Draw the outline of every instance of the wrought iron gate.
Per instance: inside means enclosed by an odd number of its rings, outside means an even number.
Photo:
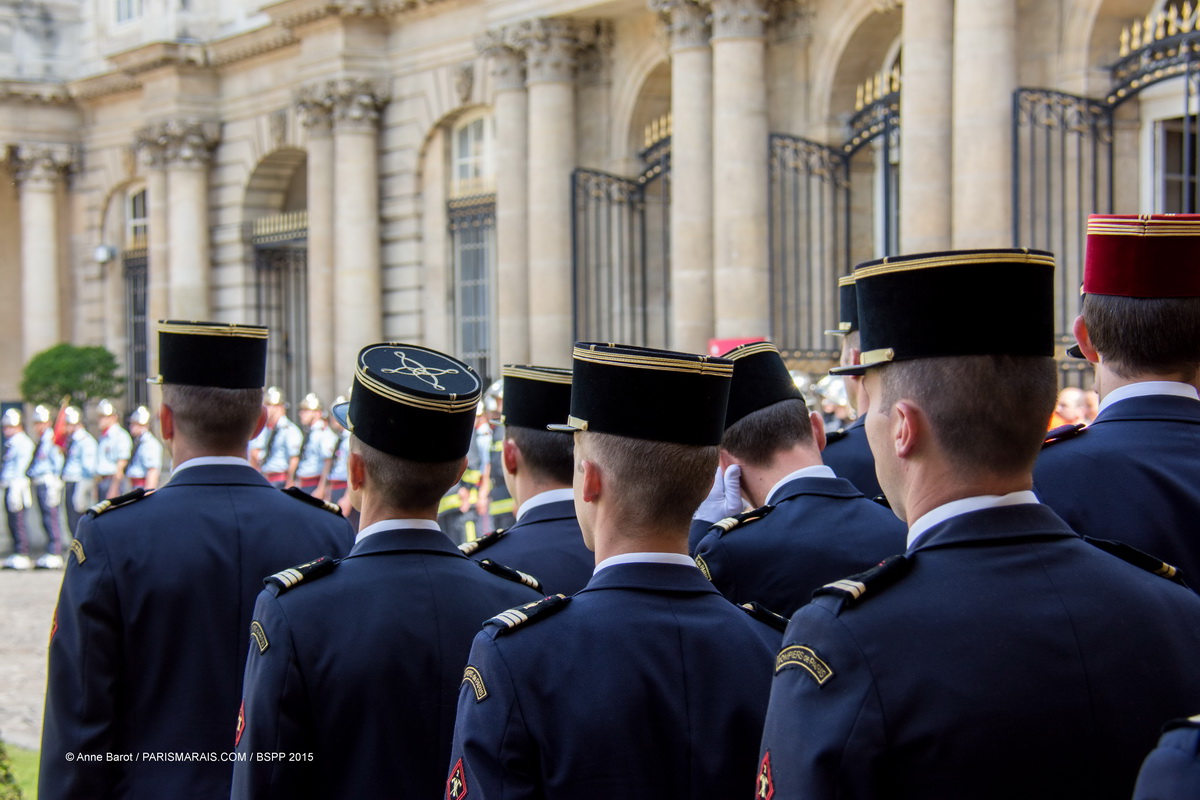
[[[267,366],[267,385],[279,386],[289,402],[295,404],[309,391],[309,374],[307,284],[307,216],[305,212],[291,212],[253,222],[253,234],[256,312],[259,323],[269,327]]]
[[[447,210],[454,264],[455,310],[459,356],[489,382],[498,376],[498,371],[492,361],[492,301],[491,280],[495,251],[496,204],[494,194],[460,196],[449,201]]]
[[[645,167],[639,175],[629,178],[593,170],[577,169],[572,173],[573,312],[575,340],[615,341],[643,346],[666,347],[669,341],[670,317],[670,136],[660,137],[640,154]]]
[[[145,247],[122,251],[122,262],[126,301],[126,360],[127,366],[126,395],[130,410],[149,403],[149,393],[146,381],[149,375],[148,350],[148,253]]]

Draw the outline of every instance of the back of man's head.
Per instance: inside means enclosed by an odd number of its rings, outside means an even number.
[[[574,438],[571,434],[514,426],[505,426],[505,436],[514,442],[520,452],[522,469],[529,471],[529,476],[538,482],[556,484],[563,487],[572,485]]]
[[[1151,376],[1179,376],[1186,382],[1194,381],[1200,372],[1200,297],[1149,298],[1094,294],[1088,294],[1084,296],[1082,314],[1091,344],[1100,355],[1105,366],[1120,377],[1130,379]]]
[[[911,400],[927,418],[936,441],[945,457],[966,476],[1013,476],[1031,471],[1045,437],[1046,422],[1055,406],[1057,390],[1055,361],[1048,357],[991,355],[927,358],[893,363],[878,367],[882,397],[871,399],[871,412],[889,416],[894,405],[901,400]]]
[[[798,445],[815,446],[809,413],[805,403],[801,398],[783,400],[753,412],[739,420],[725,431],[721,447],[739,461],[755,467],[767,467],[773,464],[779,454],[787,452]]]
[[[631,530],[642,528],[677,528],[686,530],[693,513],[708,494],[719,458],[719,447],[687,445],[590,432],[584,432],[577,441],[578,459],[591,461],[599,465],[604,482],[604,495],[622,525]]]
[[[233,389],[175,384],[163,384],[162,389],[162,401],[173,413],[175,436],[184,438],[197,450],[215,453],[244,450],[256,429],[262,408],[263,392],[261,388]]]
[[[364,491],[374,495],[382,506],[394,511],[399,510],[412,513],[436,512],[439,502],[460,479],[463,469],[463,459],[433,462],[421,462],[388,454],[364,442],[356,436],[350,435],[350,452],[361,457],[365,470]]]

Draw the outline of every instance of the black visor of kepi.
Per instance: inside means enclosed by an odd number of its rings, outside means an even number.
[[[566,423],[546,426],[551,430],[596,432],[632,438],[699,446],[719,445],[722,439],[733,363],[723,358],[612,344],[580,342],[574,346],[570,414]]]
[[[268,329],[262,326],[209,322],[163,320],[158,322],[159,374],[146,382],[158,384],[188,385],[232,389],[262,388],[265,382]]]
[[[502,372],[504,401],[502,423],[507,426],[544,430],[549,426],[565,419],[570,414],[571,383],[572,374],[570,369],[519,365],[503,365]]]
[[[861,364],[831,369],[831,374],[860,375],[873,366],[919,358],[978,355],[1054,356],[1053,282],[1055,257],[1049,252],[1024,249],[941,252],[889,258],[860,265],[854,274],[861,336]]]
[[[349,402],[335,405],[331,411],[342,426],[366,444],[390,455],[421,462],[439,462],[456,460],[466,455],[471,444],[476,410],[483,388],[480,378],[470,366],[445,354],[421,346],[392,343],[367,345],[360,353]]]

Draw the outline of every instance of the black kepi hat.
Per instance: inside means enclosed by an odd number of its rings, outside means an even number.
[[[843,336],[859,330],[858,308],[854,274],[838,278],[839,321],[837,330],[826,330],[825,334],[833,336]]]
[[[731,360],[734,365],[728,404],[724,424],[726,430],[749,414],[785,400],[803,398],[775,345],[769,342],[757,342],[738,346],[726,353],[721,357]]]
[[[570,369],[517,365],[503,365],[502,372],[504,404],[502,422],[507,426],[544,430],[547,426],[560,422],[568,416],[570,411],[572,373]]]
[[[832,374],[862,375],[871,366],[920,358],[980,355],[1053,356],[1054,352],[1053,280],[1054,258],[1050,252],[1025,249],[1001,249],[941,252],[888,258],[859,265],[854,274],[861,328],[861,364],[831,369]]]
[[[581,342],[574,345],[571,406],[567,424],[547,426],[550,430],[596,432],[632,438],[699,446],[713,446],[721,443],[734,363],[723,358],[623,345]]]
[[[380,343],[367,346],[360,351],[349,402],[336,405],[330,410],[340,424],[367,445],[393,456],[421,462],[453,461],[466,455],[471,445],[476,409],[483,389],[481,379],[469,365],[440,352],[413,344]]]
[[[159,360],[159,375],[149,379],[150,383],[200,386],[230,389],[262,388],[265,382],[268,335],[268,329],[264,326],[209,322],[163,320],[158,322]]]

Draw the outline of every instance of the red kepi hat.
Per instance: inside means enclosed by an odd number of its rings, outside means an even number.
[[[1200,214],[1131,215],[1091,215],[1088,221],[1083,293],[1147,298],[1192,297],[1200,296]]]

